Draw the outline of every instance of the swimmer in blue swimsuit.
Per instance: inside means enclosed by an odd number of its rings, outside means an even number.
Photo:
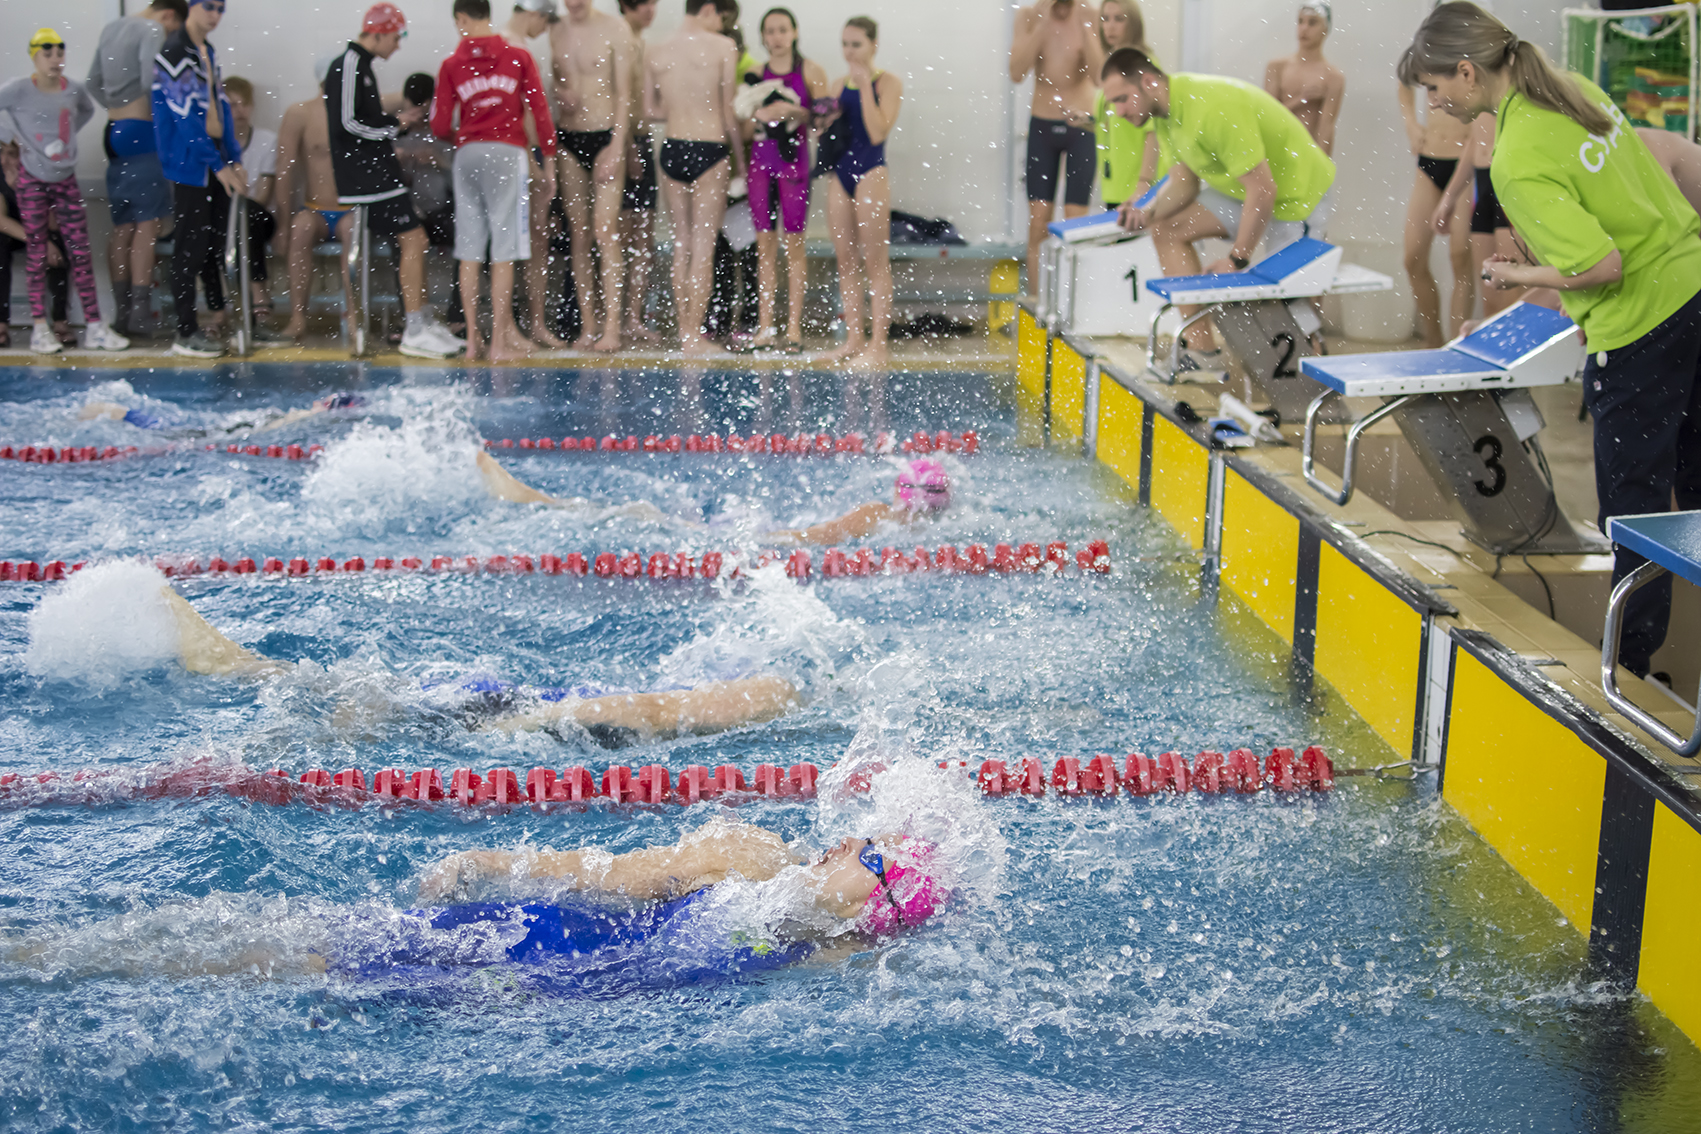
[[[492,708],[487,692],[473,687],[457,698],[464,723],[481,731],[522,732],[544,731],[554,735],[578,727],[601,745],[618,746],[681,736],[710,734],[778,718],[800,705],[800,693],[790,681],[776,676],[755,676],[707,683],[696,687],[638,692],[610,692],[567,689],[519,690],[512,689]],[[164,605],[153,612],[176,633],[178,661],[191,673],[229,677],[266,678],[285,674],[294,667],[247,650],[211,626],[168,584],[158,589]],[[401,707],[339,706],[332,718],[343,731],[364,731],[375,723],[374,715],[393,715]]]
[[[222,427],[204,428],[166,420],[138,409],[130,409],[118,403],[99,401],[88,402],[78,413],[78,420],[85,421],[101,418],[125,423],[141,429],[186,438],[255,434],[275,431],[325,414],[364,409],[368,403],[364,396],[351,393],[340,393],[316,400],[310,407],[277,413],[263,421],[236,421]]]
[[[893,301],[893,286],[889,258],[890,226],[890,183],[883,148],[901,109],[903,83],[896,74],[873,69],[878,29],[872,18],[856,17],[846,23],[840,42],[850,72],[840,82],[836,96],[839,121],[845,144],[833,166],[834,180],[829,190],[828,217],[837,260],[847,338],[843,345],[826,357],[833,361],[849,361],[859,367],[879,368],[887,365],[887,339]],[[864,290],[871,292],[872,335],[863,334]]]

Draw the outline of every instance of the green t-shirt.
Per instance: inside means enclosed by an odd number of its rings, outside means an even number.
[[[741,57],[737,65],[739,78],[741,82],[746,75],[753,74],[760,74],[762,66],[750,53],[746,52]]]
[[[1537,107],[1526,98],[1511,91],[1500,105],[1490,179],[1514,230],[1537,259],[1566,275],[1578,275],[1617,250],[1622,258],[1622,279],[1596,288],[1559,292],[1566,313],[1584,330],[1589,351],[1612,351],[1642,338],[1701,291],[1701,220],[1611,100],[1595,84],[1575,76],[1588,99],[1610,114],[1616,126],[1607,137],[1596,136],[1565,115]]]
[[[1155,130],[1154,119],[1139,127],[1116,112],[1101,90],[1097,95],[1093,115],[1102,200],[1106,203],[1119,205],[1131,199],[1138,181],[1146,140]],[[1154,179],[1163,177],[1175,158],[1160,135],[1158,163]]]
[[[1167,119],[1153,117],[1161,138],[1167,137],[1176,161],[1188,167],[1208,185],[1232,199],[1244,200],[1245,191],[1238,179],[1268,160],[1276,188],[1273,220],[1300,221],[1310,215],[1334,181],[1335,166],[1294,114],[1262,89],[1236,79],[1210,75],[1176,74],[1169,76],[1169,113]]]

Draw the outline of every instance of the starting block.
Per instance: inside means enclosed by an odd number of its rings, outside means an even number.
[[[1287,246],[1244,271],[1152,279],[1145,286],[1162,302],[1151,318],[1146,360],[1148,370],[1164,381],[1175,382],[1183,333],[1192,325],[1213,315],[1226,342],[1269,395],[1279,414],[1291,419],[1316,392],[1301,381],[1300,361],[1312,354],[1310,338],[1322,326],[1309,302],[1322,296],[1391,290],[1394,282],[1386,275],[1343,262],[1340,247],[1306,237]],[[1155,352],[1161,319],[1180,305],[1199,305],[1202,310],[1184,319],[1177,328],[1166,367],[1159,365]]]
[[[1124,335],[1148,322],[1159,301],[1142,291],[1141,281],[1162,275],[1154,244],[1148,234],[1133,234],[1121,229],[1116,209],[1048,225],[1050,235],[1041,248],[1039,285],[1035,292],[1040,298],[1039,321],[1053,332],[1086,335]],[[1134,202],[1142,207],[1150,203],[1165,181],[1161,180]]]
[[[1611,542],[1646,557],[1648,562],[1629,573],[1612,591],[1605,617],[1602,643],[1601,684],[1608,703],[1681,757],[1692,757],[1701,751],[1701,714],[1687,740],[1628,699],[1618,687],[1616,675],[1623,615],[1627,601],[1635,591],[1669,573],[1701,586],[1701,512],[1690,511],[1609,518],[1607,526]]]
[[[1305,479],[1317,492],[1340,506],[1351,500],[1358,443],[1369,427],[1392,415],[1419,458],[1453,508],[1467,538],[1495,554],[1581,554],[1607,551],[1607,542],[1574,526],[1558,507],[1536,434],[1545,424],[1527,389],[1564,383],[1580,372],[1585,356],[1573,322],[1562,313],[1520,302],[1493,317],[1472,333],[1440,349],[1309,358],[1302,362],[1303,373],[1326,387],[1306,408],[1302,468]],[[1316,428],[1325,403],[1334,398],[1383,397],[1391,399],[1352,423],[1347,434],[1340,489],[1332,488],[1317,476],[1314,461]]]

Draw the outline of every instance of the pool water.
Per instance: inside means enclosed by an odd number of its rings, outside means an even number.
[[[985,375],[894,375],[882,388],[823,374],[231,367],[207,373],[0,370],[0,443],[148,444],[124,424],[76,420],[91,397],[144,408],[183,427],[169,452],[84,466],[0,465],[0,559],[645,552],[752,547],[765,527],[816,521],[889,493],[892,463],[868,457],[500,453],[521,480],[591,503],[564,511],[492,502],[472,472],[477,437],[890,429],[977,429],[985,451],[947,459],[961,502],[910,545],[1106,540],[1110,575],[818,578],[807,586],[758,570],[739,582],[371,573],[306,580],[205,578],[178,588],[216,627],[270,657],[303,664],[262,684],[192,677],[170,665],[61,650],[49,665],[33,652],[31,615],[53,584],[0,585],[0,773],[100,768],[138,776],[160,763],[368,769],[755,763],[886,766],[872,797],[826,791],[814,802],[748,799],[735,807],[470,809],[410,806],[358,810],[195,799],[0,805],[0,1127],[51,1130],[350,1129],[1530,1131],[1689,1130],[1701,1109],[1701,1056],[1639,997],[1586,981],[1583,939],[1437,799],[1432,779],[1343,775],[1331,795],[987,800],[937,761],[1324,744],[1340,769],[1367,768],[1399,759],[1331,696],[1300,697],[1286,684],[1285,650],[1229,599],[1201,587],[1198,561],[1105,468],[1014,445],[1013,417]],[[671,840],[719,814],[759,823],[818,847],[902,815],[906,807],[961,841],[959,898],[938,922],[895,943],[746,978],[685,984],[639,979],[591,996],[553,996],[489,972],[442,998],[247,958],[291,958],[329,922],[413,906],[421,873],[442,856],[472,847],[599,844],[615,851]],[[472,733],[418,705],[421,684],[474,672],[539,684],[648,688],[752,673],[783,672],[807,692],[802,710],[764,725],[609,754],[585,737]],[[317,419],[271,437],[326,447],[318,462],[209,454],[187,431],[217,428],[358,388],[370,403],[359,414]],[[99,641],[103,627],[38,618],[33,633]],[[401,706],[352,730],[340,704]],[[636,498],[668,518],[638,521],[609,509]]]

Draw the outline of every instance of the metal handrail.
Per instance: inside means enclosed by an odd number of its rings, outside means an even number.
[[[236,307],[238,318],[232,342],[234,355],[245,358],[252,350],[254,318],[251,295],[252,269],[250,257],[249,211],[247,207],[247,197],[232,194],[227,223],[227,242],[225,252],[225,271],[227,276],[234,279],[237,292]]]
[[[350,277],[345,283],[351,337],[350,350],[355,357],[366,355],[370,312],[371,260],[371,236],[368,224],[368,209],[364,206],[356,206],[352,211],[352,222],[348,239],[348,266]]]
[[[1329,398],[1337,396],[1336,391],[1327,389],[1308,404],[1302,442],[1302,472],[1305,479],[1315,490],[1338,506],[1344,506],[1352,497],[1355,464],[1359,440],[1370,427],[1422,395],[1404,395],[1393,399],[1357,421],[1348,430],[1342,468],[1341,486],[1338,492],[1315,475],[1314,449],[1317,420],[1323,405]]]
[[[1601,687],[1609,704],[1678,755],[1687,758],[1701,752],[1701,712],[1698,716],[1688,741],[1631,701],[1618,687],[1616,675],[1624,608],[1633,593],[1654,580],[1668,570],[1656,562],[1647,561],[1623,578],[1612,590],[1604,622],[1601,661]]]

